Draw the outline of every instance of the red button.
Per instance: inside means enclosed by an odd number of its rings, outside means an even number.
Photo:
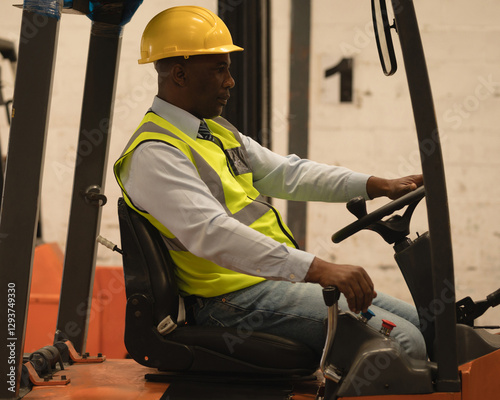
[[[386,330],[392,331],[393,328],[397,326],[392,322],[388,320],[384,320],[383,318],[382,323],[382,327],[388,329]]]

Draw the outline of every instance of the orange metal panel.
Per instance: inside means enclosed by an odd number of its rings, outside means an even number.
[[[498,400],[500,397],[500,350],[477,359],[460,367],[462,378],[462,400]]]
[[[99,353],[105,354],[109,358],[125,358],[127,352],[124,343],[125,311],[126,305],[126,300],[123,271],[122,267],[97,267],[95,275],[93,297],[89,327],[89,332],[86,349],[91,355]],[[94,337],[91,335],[97,335],[96,341],[89,339]]]
[[[29,307],[28,313],[24,352],[32,352],[53,343],[54,336],[57,319],[58,306],[64,259],[63,254],[57,244],[53,243],[41,244],[35,248],[31,283]]]
[[[70,400],[91,400],[95,399],[118,400],[159,400],[168,387],[168,384],[162,383],[147,382],[144,378],[145,373],[153,373],[157,371],[144,367],[131,360],[107,360],[102,364],[75,364],[65,369],[65,373],[72,381],[67,385],[44,387],[36,387],[22,399],[31,400],[47,399]]]
[[[53,243],[38,245],[35,249],[27,324],[24,352],[33,352],[45,346],[52,345],[56,326],[63,269],[64,257],[57,244]],[[95,273],[92,304],[87,339],[86,351],[92,354],[103,353],[109,358],[125,358],[126,352],[124,341],[125,308],[126,302],[122,267],[98,267]]]

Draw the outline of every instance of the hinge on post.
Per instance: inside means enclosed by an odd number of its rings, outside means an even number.
[[[30,382],[35,386],[43,386],[66,385],[72,380],[65,375],[60,373],[56,373],[40,376],[33,365],[31,361],[29,361],[23,364],[23,374],[26,372],[29,376]]]
[[[82,355],[77,352],[73,345],[70,341],[64,341],[64,343],[67,347],[69,351],[69,355],[72,362],[75,363],[101,363],[105,361],[106,360],[106,356],[105,356],[100,353],[99,352],[97,356],[89,356],[89,353],[85,353]]]

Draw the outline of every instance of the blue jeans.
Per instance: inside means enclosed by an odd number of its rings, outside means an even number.
[[[282,281],[265,281],[250,287],[223,295],[210,298],[199,298],[193,307],[196,324],[236,328],[243,338],[254,331],[265,332],[297,340],[308,345],[321,354],[325,343],[327,310],[323,298],[321,285],[306,283],[293,283]],[[378,330],[381,326],[383,318],[389,320],[396,324],[391,336],[396,339],[410,356],[419,359],[426,359],[425,342],[418,328],[419,320],[416,309],[407,303],[379,292],[370,309],[377,315],[369,321],[369,325]],[[338,304],[342,311],[348,311],[347,301],[341,296]]]

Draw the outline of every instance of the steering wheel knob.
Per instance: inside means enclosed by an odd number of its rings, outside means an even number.
[[[360,196],[350,200],[346,205],[347,209],[354,215],[359,219],[367,215],[366,200],[361,196]]]

